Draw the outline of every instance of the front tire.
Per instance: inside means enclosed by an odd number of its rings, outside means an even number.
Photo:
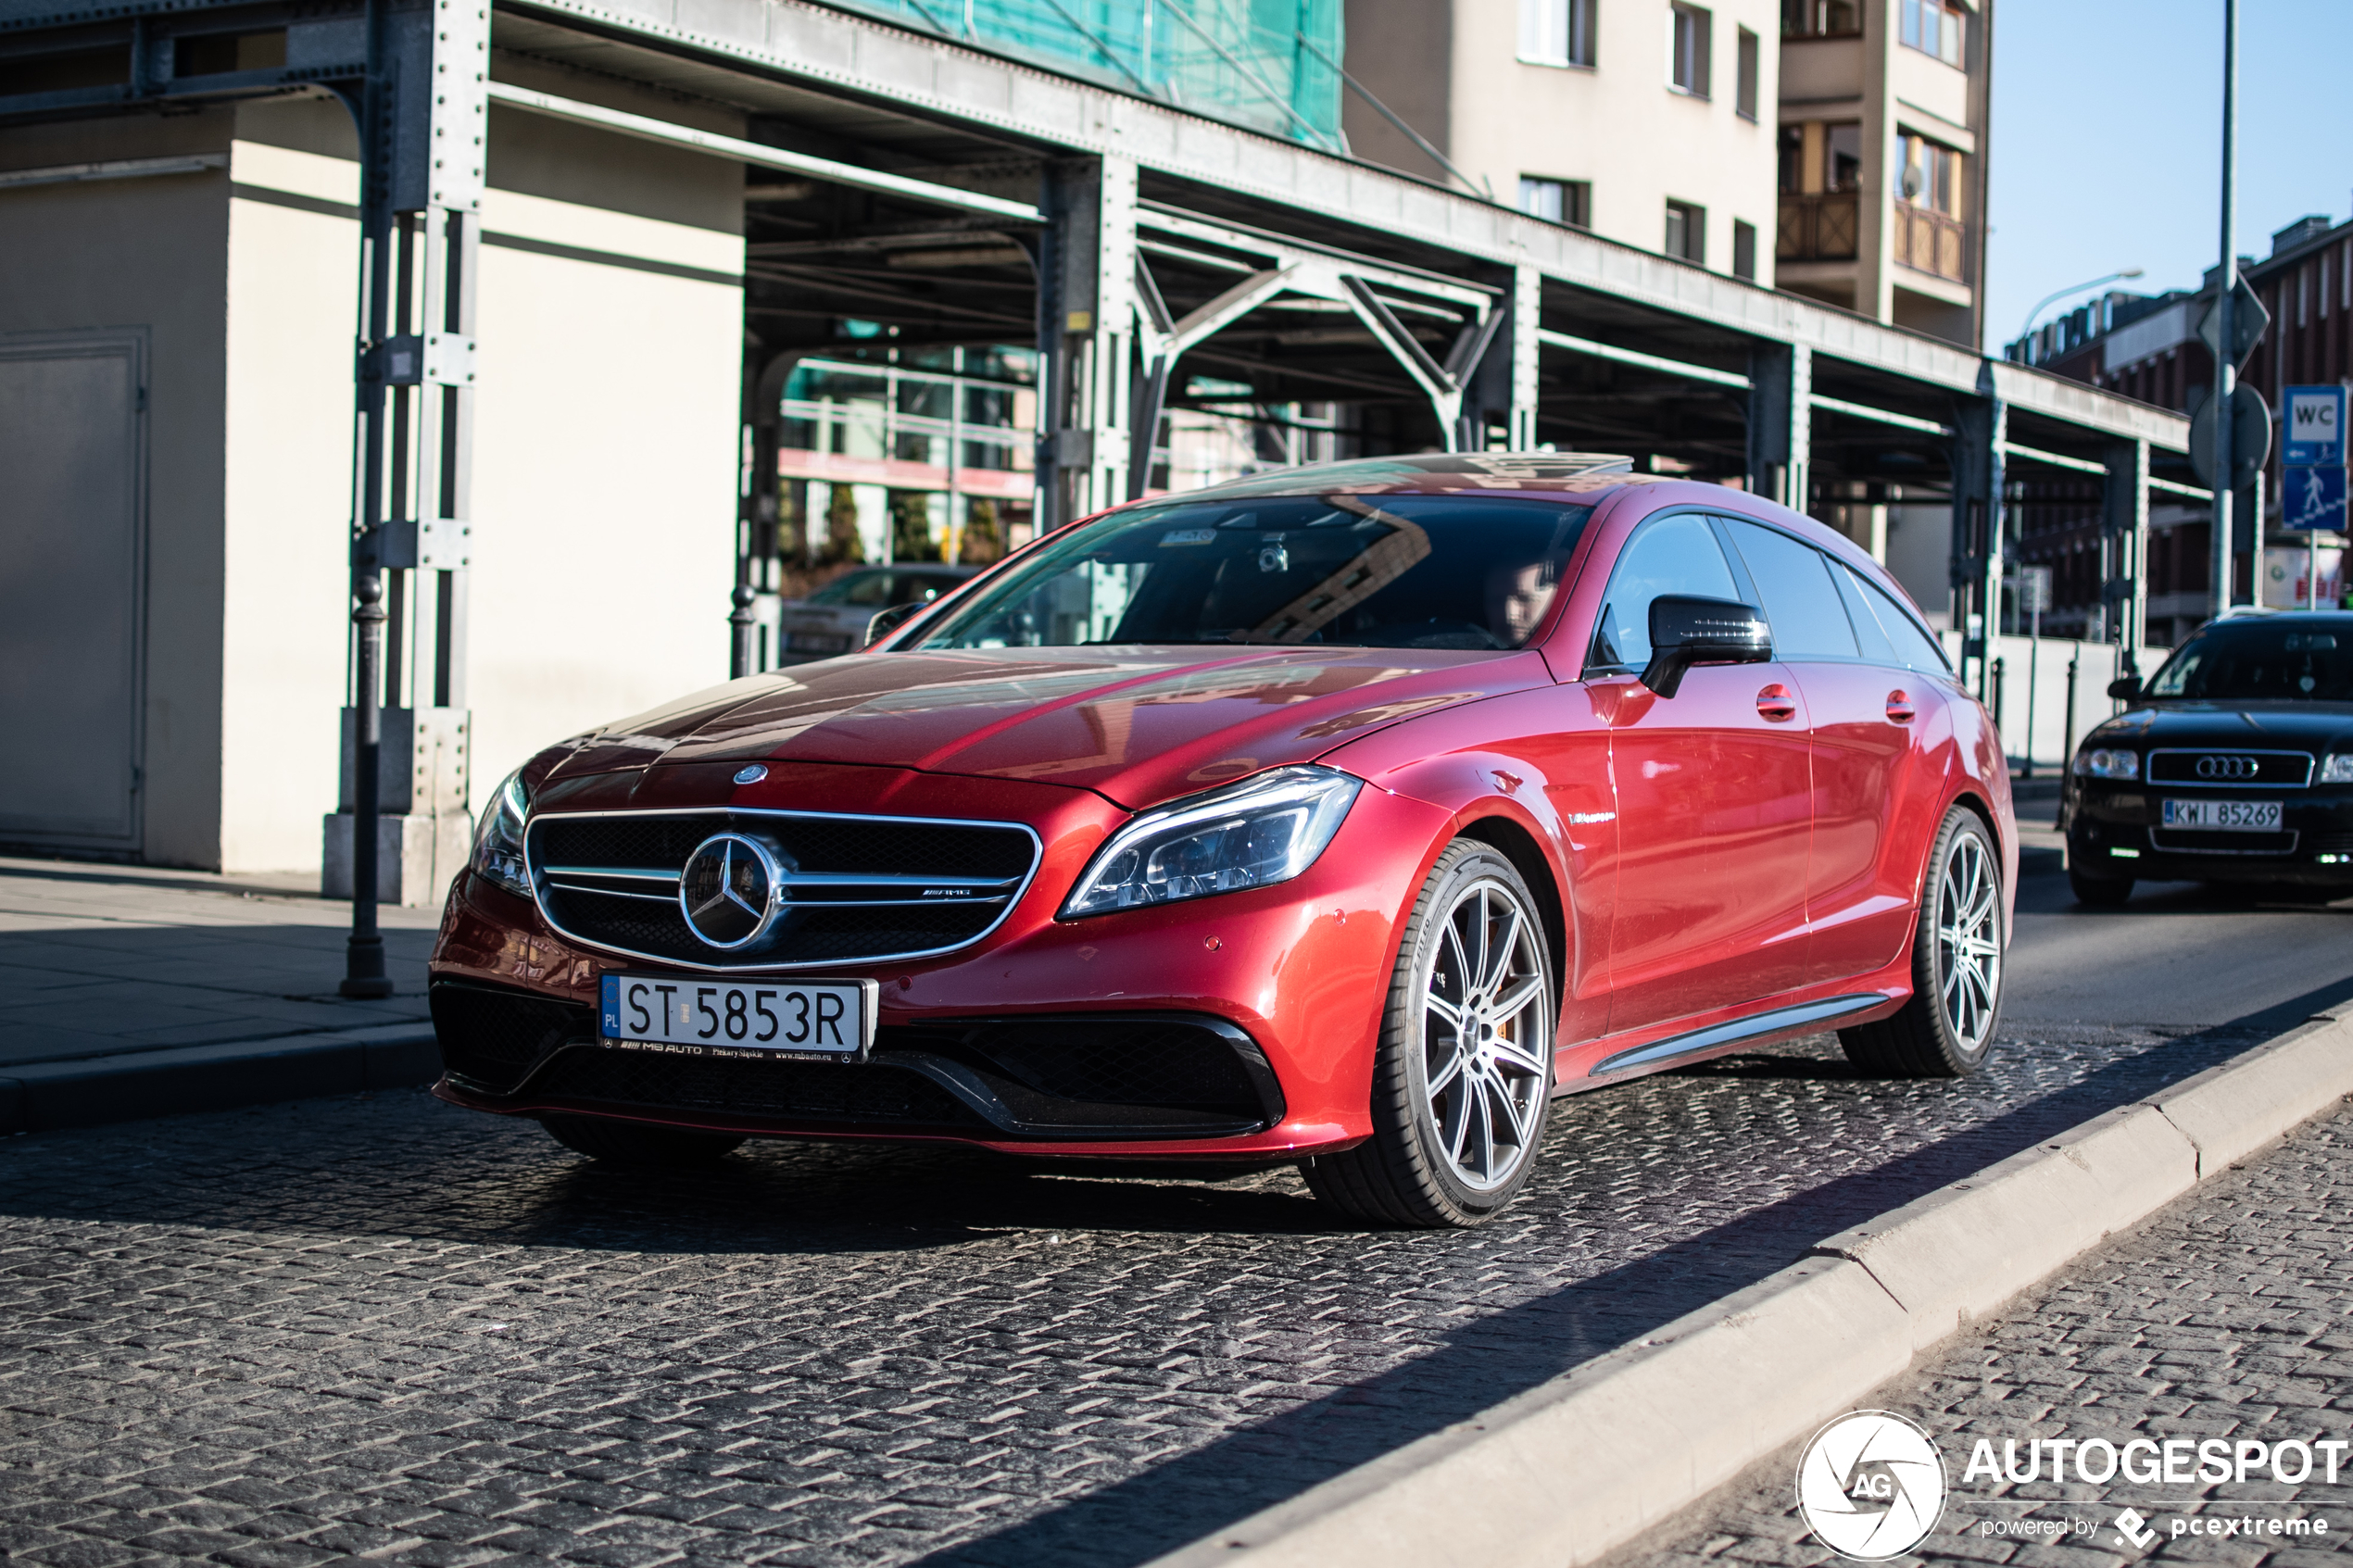
[[[541,1119],[547,1133],[566,1148],[601,1161],[626,1166],[679,1169],[711,1164],[746,1142],[743,1136],[581,1116],[551,1114]]]
[[[1839,1031],[1848,1060],[1870,1073],[1897,1078],[1960,1077],[1979,1070],[1990,1050],[1999,1013],[2006,934],[1998,854],[1989,831],[1973,812],[1957,805],[1946,816],[1930,855],[1913,945],[1913,994],[1899,1011],[1888,1019]]]
[[[1539,905],[1511,860],[1483,843],[1460,839],[1441,854],[1403,925],[1375,1063],[1371,1094],[1372,1138],[1350,1150],[1305,1160],[1301,1170],[1315,1197],[1357,1220],[1420,1228],[1458,1228],[1480,1224],[1505,1208],[1529,1179],[1548,1119],[1557,997]]]

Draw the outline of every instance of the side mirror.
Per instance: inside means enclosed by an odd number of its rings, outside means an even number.
[[[928,607],[928,601],[914,601],[890,607],[878,612],[870,620],[862,647],[872,647]]]
[[[1674,697],[1686,671],[1694,665],[1767,662],[1772,657],[1770,632],[1759,609],[1737,601],[1692,596],[1667,596],[1654,599],[1648,611],[1652,655],[1640,681],[1664,699]]]
[[[2107,695],[2113,699],[2130,701],[2137,699],[2142,694],[2142,681],[2138,675],[2127,675],[2112,681],[2107,687]]]

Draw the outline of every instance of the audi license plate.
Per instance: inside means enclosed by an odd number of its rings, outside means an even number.
[[[878,989],[876,981],[813,981],[717,982],[691,976],[610,973],[602,976],[600,1035],[609,1045],[690,1055],[809,1055],[862,1060],[870,1047],[877,1015]]]
[[[2280,832],[2282,825],[2282,805],[2279,801],[2192,800],[2167,798],[2162,801],[2162,826],[2171,829],[2236,832]]]

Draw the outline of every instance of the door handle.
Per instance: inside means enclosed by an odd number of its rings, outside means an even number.
[[[1785,721],[1794,718],[1796,711],[1796,700],[1785,685],[1776,683],[1767,685],[1758,692],[1755,700],[1756,710],[1767,720],[1772,721]]]
[[[1897,724],[1907,723],[1915,717],[1916,709],[1906,692],[1898,690],[1890,693],[1887,697],[1885,711],[1889,721]]]

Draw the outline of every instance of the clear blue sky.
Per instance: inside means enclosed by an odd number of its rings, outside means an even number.
[[[2148,292],[2195,285],[2219,257],[2222,0],[2142,0],[2128,6],[2091,0],[1996,0],[1986,349],[1994,352],[2018,335],[2026,311],[2044,295],[2113,270],[2140,265],[2147,276],[2118,286]],[[2240,255],[2268,256],[2270,233],[2311,212],[2342,221],[2353,206],[2353,95],[2346,78],[2353,60],[2353,0],[2240,0],[2237,241]]]

